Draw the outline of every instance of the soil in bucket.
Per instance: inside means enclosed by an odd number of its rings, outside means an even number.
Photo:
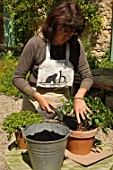
[[[53,131],[49,132],[51,131],[44,130],[41,132],[36,133],[33,135],[28,135],[27,138],[32,140],[41,141],[52,141],[61,139],[65,137],[65,135],[63,135],[56,133]]]
[[[59,123],[43,123],[45,122],[41,123],[33,124],[29,126],[22,130],[23,135],[26,140],[28,152],[30,157],[31,164],[33,168],[33,170],[60,170],[62,166],[63,162],[65,149],[67,144],[67,140],[70,134],[70,131],[68,127],[63,125]]]

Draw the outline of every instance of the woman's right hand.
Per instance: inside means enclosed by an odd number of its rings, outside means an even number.
[[[34,95],[34,99],[38,102],[41,108],[42,109],[51,114],[55,114],[55,112],[49,107],[51,106],[55,108],[56,108],[56,106],[46,98],[39,93],[37,91]]]

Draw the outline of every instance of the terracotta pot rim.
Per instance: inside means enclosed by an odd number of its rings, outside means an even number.
[[[87,131],[75,131],[71,130],[70,133],[70,137],[77,138],[89,138],[93,137],[97,134],[98,130],[98,128],[95,128],[95,129]]]

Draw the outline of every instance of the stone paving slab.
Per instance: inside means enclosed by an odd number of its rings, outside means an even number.
[[[13,150],[11,151],[7,150],[5,156],[5,161],[8,167],[12,170],[33,170],[31,165],[28,153],[26,150]],[[113,156],[112,156],[108,158],[107,158],[96,163],[87,167],[81,165],[70,159],[65,159],[63,163],[63,165],[61,169],[62,170],[113,170]]]

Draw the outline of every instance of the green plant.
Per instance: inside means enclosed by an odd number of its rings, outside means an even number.
[[[40,1],[29,0],[25,0],[23,4],[23,1],[21,0],[6,0],[5,3],[6,9],[8,9],[7,11],[9,14],[11,22],[12,21],[10,26],[11,26],[14,31],[14,36],[16,49],[18,46],[22,46],[25,45],[29,38],[35,34],[42,24],[43,23],[47,13],[49,10],[51,6],[51,1],[39,0]]]
[[[113,62],[110,61],[111,53],[110,55],[110,50],[107,50],[105,54],[101,59],[101,60],[98,65],[99,65],[99,68],[113,68]]]
[[[0,66],[1,70],[0,75],[0,92],[5,94],[6,95],[13,95],[13,96],[21,98],[23,94],[12,84],[12,79],[14,72],[16,66],[18,62],[18,60],[20,56],[14,56],[11,51],[7,51],[6,53],[2,53],[2,59],[0,61]],[[28,72],[26,79],[27,80],[28,80],[29,74]]]
[[[99,68],[99,62],[97,57],[90,52],[92,51],[88,52],[87,53],[87,59],[91,70],[94,69]]]
[[[10,25],[13,30],[15,44],[13,48],[14,51],[16,46],[16,49],[24,46],[29,39],[29,38],[35,34],[37,34],[37,31],[42,25],[51,8],[58,3],[62,2],[64,1],[58,0],[47,0],[49,1],[41,0],[36,1],[32,0],[24,0],[24,4],[22,0],[5,0],[5,8],[9,14],[10,17],[9,18],[11,21],[11,25]],[[91,31],[95,32],[99,32],[101,29],[101,23],[102,23],[100,15],[98,13],[98,5],[90,0],[89,1],[85,0],[73,0],[73,2],[77,2],[83,11],[86,21],[86,25],[87,29],[91,34]]]
[[[86,21],[86,26],[90,33],[91,32],[99,32],[101,29],[102,20],[99,14],[98,9],[99,8],[98,4],[94,3],[92,3],[92,0],[87,0],[89,1],[85,0],[76,0],[74,1],[78,3],[80,7],[83,11]]]
[[[113,127],[113,114],[109,108],[108,108],[104,105],[99,97],[95,97],[89,96],[90,97],[85,97],[84,99],[87,105],[91,110],[93,113],[94,114],[87,113],[87,117],[85,121],[83,121],[79,124],[78,125],[78,130],[88,130],[93,129],[97,127],[100,127],[103,131],[103,132],[107,133],[107,129],[110,128],[112,129]],[[60,107],[60,111],[64,113],[65,114],[71,113],[70,112],[73,107],[73,102],[74,98],[72,97],[71,96],[70,101],[63,101],[63,104],[61,108]],[[75,115],[76,114],[72,115],[75,116]],[[76,117],[75,118],[76,120]]]
[[[30,124],[42,122],[44,121],[42,117],[39,113],[35,113],[31,111],[25,110],[27,111],[14,112],[9,115],[4,119],[3,124],[3,131],[4,129],[7,133],[7,137],[8,141],[10,141],[13,133],[15,133],[19,131],[21,131],[22,126],[24,129],[25,127],[30,125]]]
[[[18,92],[20,91],[18,90],[17,89],[12,83],[12,79],[16,65],[17,65],[17,61],[16,57],[9,56],[11,55],[7,53],[3,53],[5,54],[2,54],[2,60],[0,60],[0,66],[1,70],[0,75],[0,92],[5,94],[8,95],[13,95],[17,97],[22,97],[22,93]]]

